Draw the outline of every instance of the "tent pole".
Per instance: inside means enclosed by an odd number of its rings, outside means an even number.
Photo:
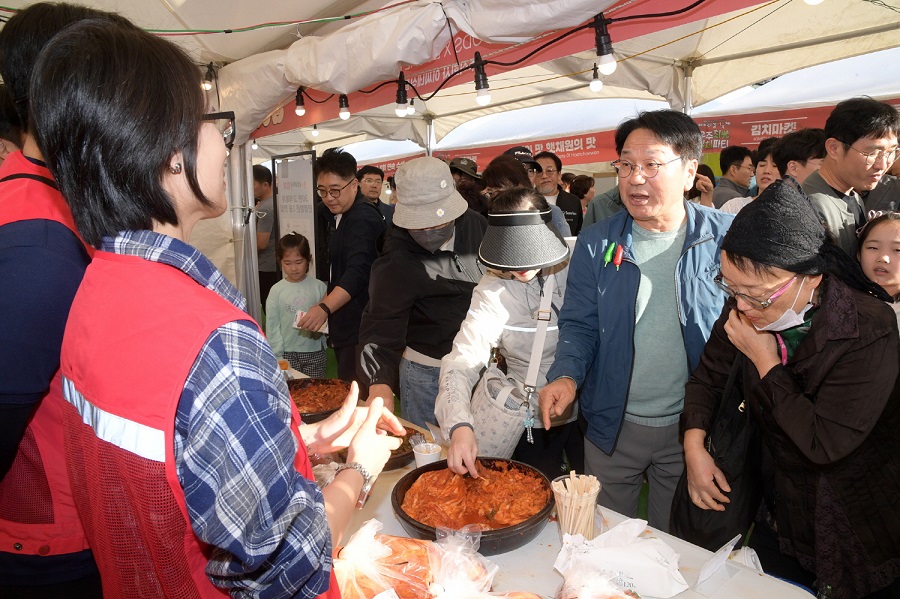
[[[694,68],[693,64],[689,63],[685,69],[684,83],[685,87],[684,96],[684,103],[683,110],[684,114],[691,115],[693,106],[692,105],[692,76]]]
[[[261,322],[261,308],[259,290],[258,267],[256,244],[256,215],[253,209],[252,190],[252,163],[248,149],[249,141],[244,144],[236,145],[229,154],[229,202],[232,212],[232,224],[235,238],[236,276],[239,290],[247,301],[247,311],[257,322]]]
[[[433,122],[434,118],[432,114],[425,114],[424,117],[426,124],[426,156],[432,156],[433,148],[434,130],[434,126]]]

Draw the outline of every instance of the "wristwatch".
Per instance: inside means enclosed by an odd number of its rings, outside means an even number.
[[[339,466],[335,472],[335,476],[345,469],[353,469],[360,473],[364,480],[362,487],[356,506],[359,510],[363,508],[368,498],[374,483],[374,479],[365,467],[357,462],[349,462]]]

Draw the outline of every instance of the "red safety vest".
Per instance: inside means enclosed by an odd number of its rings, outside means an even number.
[[[66,469],[66,462],[61,437],[62,426],[61,405],[58,400],[62,398],[60,375],[58,371],[50,384],[47,396],[42,400],[26,430],[11,468],[0,484],[0,551],[16,554],[48,556],[74,553],[88,549],[87,540],[76,509]],[[59,222],[77,234],[70,209],[58,191],[48,169],[26,159],[21,152],[14,152],[7,157],[0,168],[0,226],[27,220],[46,220]],[[86,246],[90,255],[93,249]]]
[[[76,499],[101,575],[106,597],[220,597],[225,592],[212,585],[204,571],[212,548],[194,536],[174,461],[174,425],[177,408],[190,368],[210,334],[225,323],[251,318],[214,292],[203,287],[174,267],[136,257],[98,251],[87,271],[70,313],[62,348],[61,367],[64,376],[66,451],[82,458],[68,462]],[[299,415],[290,401],[292,425],[299,446],[293,465],[306,478],[313,478],[304,443],[299,439]],[[326,597],[340,597],[332,574],[332,589]]]

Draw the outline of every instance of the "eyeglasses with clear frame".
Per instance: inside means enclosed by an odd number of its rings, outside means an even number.
[[[723,275],[720,270],[717,276],[713,278],[714,283],[731,298],[742,300],[753,308],[761,311],[766,309],[783,294],[784,294],[791,285],[799,276],[795,275],[782,286],[770,295],[768,299],[761,300],[745,294],[736,292],[727,285],[724,281]]]
[[[671,160],[663,163],[651,161],[641,164],[636,164],[623,160],[617,160],[610,163],[615,170],[619,178],[626,179],[632,175],[636,167],[645,179],[649,179],[655,177],[659,172],[660,168],[683,158],[679,156]]]
[[[344,189],[345,189],[356,179],[352,179],[339,189],[333,189],[317,188],[316,192],[319,197],[324,199],[326,196],[330,196],[335,199],[339,198]]]
[[[880,149],[869,152],[864,152],[845,142],[842,142],[846,147],[853,150],[861,155],[865,158],[867,168],[873,166],[880,158],[885,157],[887,165],[889,168],[897,158],[900,151],[897,147],[891,150]]]
[[[213,121],[217,128],[223,136],[224,143],[229,151],[233,148],[236,133],[235,122],[235,113],[232,111],[225,112],[217,112],[205,114],[203,120]]]

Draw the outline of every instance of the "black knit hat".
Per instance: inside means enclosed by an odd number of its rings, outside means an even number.
[[[551,211],[525,211],[509,213],[488,213],[488,226],[479,249],[479,259],[490,268],[507,271],[520,271],[544,268],[560,263],[568,257],[568,246],[552,225]]]
[[[731,225],[723,241],[722,247],[726,252],[746,258],[755,263],[774,267],[800,274],[820,274],[823,266],[822,248],[826,241],[826,232],[806,196],[792,185],[783,181],[775,181],[756,199],[741,209]]]

